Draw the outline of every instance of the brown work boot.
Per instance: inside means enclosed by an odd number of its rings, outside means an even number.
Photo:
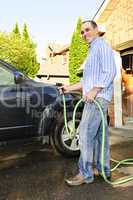
[[[76,186],[81,185],[87,183],[92,183],[93,182],[93,178],[88,179],[86,180],[81,174],[77,174],[77,175],[71,178],[65,180],[66,183],[71,186]]]

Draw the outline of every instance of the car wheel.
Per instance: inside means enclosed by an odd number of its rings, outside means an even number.
[[[63,156],[70,157],[79,156],[80,151],[79,150],[79,132],[80,114],[78,115],[77,113],[75,123],[76,133],[74,137],[72,139],[71,136],[67,133],[64,122],[64,117],[62,117],[58,122],[58,126],[57,124],[56,130],[52,137],[52,143],[57,151],[63,155]],[[68,128],[70,131],[72,128],[72,115],[67,116]]]

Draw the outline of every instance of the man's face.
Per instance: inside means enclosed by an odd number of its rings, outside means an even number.
[[[98,36],[98,29],[96,28],[92,28],[94,27],[90,24],[92,23],[87,22],[83,24],[82,23],[81,30],[81,34],[83,39],[88,43],[90,43],[94,38]]]

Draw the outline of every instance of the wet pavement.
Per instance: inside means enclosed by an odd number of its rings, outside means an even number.
[[[71,187],[67,186],[64,181],[64,178],[68,177],[75,174],[77,170],[77,159],[67,159],[54,153],[52,149],[47,145],[42,146],[35,144],[30,145],[21,147],[22,146],[18,146],[13,148],[7,148],[0,151],[0,200],[126,200],[133,200],[133,182],[128,183],[118,187],[113,187],[105,182],[102,178],[96,176],[94,183],[90,184],[85,184],[81,186]],[[133,140],[119,140],[120,136],[117,135],[113,136],[113,140],[117,139],[117,142],[113,142],[111,146],[111,157],[118,160],[124,159],[129,157],[133,157]],[[129,166],[122,166],[112,174],[112,180],[113,180],[119,177],[124,176],[131,174],[133,175],[133,167]]]

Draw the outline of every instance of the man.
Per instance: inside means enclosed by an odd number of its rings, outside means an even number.
[[[111,101],[113,90],[113,80],[116,74],[116,70],[113,53],[112,49],[108,45],[103,39],[99,37],[98,32],[98,28],[97,24],[93,21],[83,21],[81,28],[81,34],[83,38],[86,42],[90,44],[90,48],[86,61],[81,82],[73,85],[67,86],[63,86],[64,91],[67,93],[74,90],[78,90],[82,89],[83,93],[83,97],[85,102],[82,118],[80,123],[79,136],[80,153],[79,164],[79,172],[76,176],[66,180],[67,184],[72,186],[76,185],[80,185],[84,183],[92,183],[94,180],[93,167],[94,147],[96,147],[95,152],[96,163],[96,167],[99,173],[101,173],[101,165],[100,161],[101,157],[102,132],[101,116],[97,107],[92,100],[96,99],[99,102],[102,108],[105,115],[106,115],[109,102]],[[105,172],[107,177],[111,176],[110,175],[110,158],[109,151],[108,132],[107,121],[106,124],[106,135],[105,148],[106,152],[105,159]]]

